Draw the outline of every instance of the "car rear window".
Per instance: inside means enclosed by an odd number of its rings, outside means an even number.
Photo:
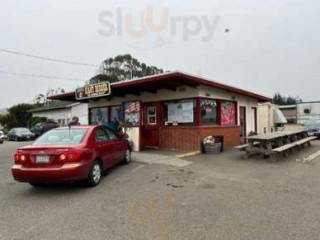
[[[17,131],[16,132],[23,134],[30,134],[30,131],[27,129],[19,128],[15,130]]]
[[[40,145],[63,145],[78,144],[82,142],[88,131],[88,129],[79,129],[72,128],[68,129],[55,129],[51,130],[40,137],[32,144],[37,146]]]

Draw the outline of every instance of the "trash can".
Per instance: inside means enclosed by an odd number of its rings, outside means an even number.
[[[209,154],[217,154],[223,152],[224,148],[224,137],[222,136],[209,136],[205,138],[204,138],[202,142],[204,153]]]

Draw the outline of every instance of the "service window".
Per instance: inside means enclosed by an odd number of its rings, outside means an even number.
[[[90,109],[90,118],[89,120],[90,124],[95,125],[104,125],[104,126],[108,125],[108,115],[109,115],[108,111],[108,107],[103,107],[99,108],[94,108]]]
[[[122,106],[112,106],[110,112],[110,120],[113,121],[123,122],[123,111]]]
[[[157,118],[156,107],[148,107],[147,110],[147,120],[148,124],[153,125],[157,124],[157,120],[156,120]]]
[[[211,124],[213,125],[218,124],[217,113],[217,103],[215,100],[207,99],[202,99],[200,103],[201,122],[201,124],[207,125]]]
[[[168,124],[177,125],[194,125],[195,123],[196,102],[195,98],[190,100],[180,100],[172,102],[166,102],[165,104],[166,116],[166,121]]]
[[[221,125],[235,125],[236,123],[236,105],[234,102],[228,101],[221,101]]]
[[[134,102],[125,102],[124,105],[125,119],[125,123],[129,126],[139,126],[140,124],[140,102],[136,101],[132,101]]]

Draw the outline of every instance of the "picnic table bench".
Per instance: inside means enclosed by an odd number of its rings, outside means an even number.
[[[235,149],[237,149],[241,151],[245,151],[246,148],[250,146],[249,145],[247,142],[247,144],[243,144],[235,147]],[[258,144],[259,146],[259,142],[254,142],[253,145],[257,146]]]
[[[246,138],[249,143],[235,147],[236,149],[247,152],[246,153],[245,157],[249,158],[253,155],[259,154],[263,154],[265,156],[270,156],[272,160],[276,160],[276,155],[282,153],[287,156],[288,151],[292,151],[296,147],[303,148],[305,144],[312,145],[309,143],[317,138],[315,137],[309,137],[306,129],[302,128],[297,130],[291,131],[285,131],[277,132],[266,134],[250,136]]]

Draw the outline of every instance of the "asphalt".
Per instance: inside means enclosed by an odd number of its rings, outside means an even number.
[[[297,239],[316,240],[320,235],[320,158],[318,157],[307,163],[297,162],[296,159],[301,159],[320,150],[320,143],[314,143],[311,147],[295,153],[275,163],[263,158],[244,159],[241,152],[229,151],[219,155],[196,155],[186,159],[194,163],[184,167],[178,167],[153,164],[149,165],[137,163],[116,166],[105,175],[100,185],[95,188],[87,188],[80,184],[62,184],[39,188],[33,188],[27,184],[15,182],[11,176],[12,155],[17,146],[26,144],[7,142],[0,146],[0,239],[67,239],[175,239],[179,240],[252,239],[293,240]]]

